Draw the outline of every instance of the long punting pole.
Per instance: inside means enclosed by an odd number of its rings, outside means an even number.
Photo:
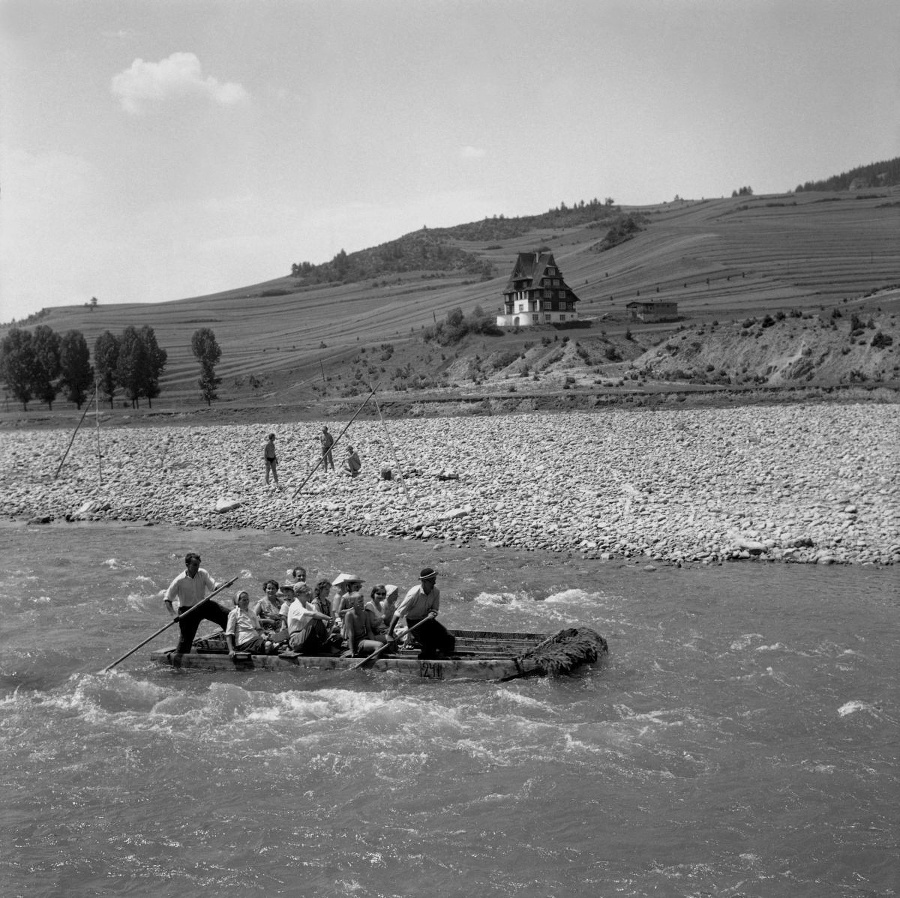
[[[239,578],[236,576],[215,590],[187,611],[177,616],[171,621],[123,655],[104,668],[100,673],[106,673],[125,659],[179,621],[186,615],[202,604],[211,599],[217,594],[231,585]]]
[[[331,448],[333,449],[350,426],[363,409],[369,400],[374,394],[377,388],[372,388],[369,394],[343,429],[333,443]],[[291,496],[296,497],[308,481],[324,461],[324,454],[321,454],[317,463],[307,475]]]
[[[69,452],[74,442],[74,440],[89,410],[94,397],[92,393],[92,395],[86,404],[80,420],[73,433],[69,443],[54,475],[54,479],[57,479]],[[96,394],[97,386],[95,381],[95,392]]]

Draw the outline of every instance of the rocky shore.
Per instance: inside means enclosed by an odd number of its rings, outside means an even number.
[[[315,423],[181,427],[106,428],[100,433],[100,458],[95,428],[80,430],[57,479],[53,478],[72,435],[63,431],[0,433],[1,514],[17,520],[106,520],[161,522],[216,529],[252,528],[471,543],[576,554],[602,559],[636,558],[669,563],[705,563],[754,558],[811,563],[895,564],[900,560],[900,405],[814,405],[687,410],[611,410],[600,412],[419,419],[355,422],[333,453],[339,470],[348,439],[361,455],[364,469],[358,479],[319,470],[293,495],[317,460],[319,426]],[[276,431],[281,491],[263,483],[263,448],[268,431]],[[344,424],[328,422],[335,437]]]

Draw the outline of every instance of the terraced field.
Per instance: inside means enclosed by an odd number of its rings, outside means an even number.
[[[612,334],[643,328],[628,322],[624,305],[636,298],[677,301],[687,323],[794,309],[812,310],[849,300],[864,308],[864,294],[900,282],[900,187],[857,193],[812,193],[686,201],[625,210],[646,215],[647,227],[631,240],[603,253],[596,250],[606,231],[601,227],[537,230],[516,239],[452,243],[493,263],[497,276],[486,282],[413,273],[382,281],[299,289],[290,276],[217,294],[152,305],[54,306],[51,297],[40,321],[61,332],[74,327],[84,332],[90,345],[105,328],[117,333],[128,325],[152,325],[169,359],[158,404],[196,405],[198,368],[190,352],[190,335],[201,325],[214,329],[222,350],[220,399],[277,403],[302,401],[318,387],[325,393],[326,379],[346,372],[361,349],[391,343],[395,350],[387,366],[368,355],[371,378],[404,363],[436,368],[451,362],[423,349],[418,333],[454,307],[497,309],[516,253],[544,246],[552,248],[570,286],[580,295],[580,315],[600,319],[597,326]]]

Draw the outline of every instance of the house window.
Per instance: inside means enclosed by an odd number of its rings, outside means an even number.
[[[550,313],[545,313],[544,316],[544,321],[546,322],[550,322],[552,317]]]
[[[537,314],[533,314],[532,317],[532,319],[533,323],[537,323],[538,321],[539,316]]]
[[[516,316],[514,320],[514,325],[517,326],[520,324],[520,320],[518,316]]]
[[[566,319],[566,315],[564,314],[560,314],[560,321],[565,321]]]
[[[548,289],[544,289],[543,291],[543,295],[544,297],[549,299],[552,295],[552,291]]]
[[[559,280],[554,278],[552,282],[553,286],[555,287],[559,286]]]

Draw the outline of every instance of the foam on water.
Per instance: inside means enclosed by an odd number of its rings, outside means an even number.
[[[880,710],[871,704],[860,700],[853,700],[846,703],[837,709],[838,716],[844,717],[862,711],[864,711],[874,715],[878,714]]]
[[[63,589],[57,569],[36,579],[5,575],[0,588],[12,624],[0,634],[0,779],[5,785],[0,831],[11,894],[84,897],[102,892],[174,898],[182,894],[351,894],[367,898],[425,891],[436,894],[536,895],[756,894],[784,898],[805,894],[890,894],[895,882],[897,619],[886,576],[860,570],[765,566],[642,571],[578,561],[543,567],[526,554],[485,559],[471,549],[472,581],[481,591],[476,602],[462,601],[448,588],[441,617],[452,626],[545,632],[584,622],[609,638],[611,654],[601,671],[507,683],[417,682],[384,672],[355,677],[316,673],[302,679],[280,673],[176,671],[150,663],[146,648],[105,676],[93,673],[164,623],[157,587],[179,571],[185,548],[196,546],[221,580],[217,551],[245,572],[288,567],[260,557],[272,551],[270,534],[192,534],[135,532],[131,543],[127,528],[116,532],[116,549],[135,569],[107,565],[110,535],[97,529],[41,530],[40,556],[72,555]],[[331,568],[349,552],[365,573],[417,548],[393,543],[379,557],[368,540],[319,542],[317,551],[305,542],[301,560]],[[21,542],[16,557],[26,559],[34,542]],[[412,570],[434,559],[411,556]]]
[[[132,570],[134,566],[127,562],[121,561],[113,557],[102,562],[103,566],[107,567],[111,570]]]

